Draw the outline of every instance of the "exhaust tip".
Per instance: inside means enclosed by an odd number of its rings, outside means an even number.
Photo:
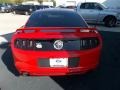
[[[27,77],[25,76],[29,76],[29,73],[28,72],[24,72],[23,71],[22,76]]]

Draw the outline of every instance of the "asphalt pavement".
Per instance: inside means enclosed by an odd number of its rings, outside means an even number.
[[[15,32],[17,28],[19,28],[24,25],[29,17],[29,14],[28,16],[22,15],[16,15],[18,14],[15,15],[11,13],[0,13],[0,35],[7,34],[13,32]]]

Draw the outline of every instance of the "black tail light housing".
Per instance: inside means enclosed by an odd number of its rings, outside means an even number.
[[[15,48],[26,50],[42,50],[47,51],[52,50],[56,50],[53,45],[55,40],[40,40],[26,39],[16,39],[14,43]],[[89,37],[91,38],[87,38],[75,39],[70,39],[66,40],[66,39],[61,40],[65,43],[63,49],[61,50],[83,50],[95,48],[100,44],[100,40],[96,37]],[[37,48],[36,45],[38,43],[42,43],[40,44],[44,47],[40,48]]]
[[[100,42],[98,38],[84,38],[80,40],[80,46],[81,50],[89,49],[94,48],[98,46]]]

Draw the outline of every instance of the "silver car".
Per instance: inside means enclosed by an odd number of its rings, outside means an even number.
[[[85,20],[86,22],[91,23],[104,23],[106,27],[107,26],[112,27],[116,25],[116,24],[120,22],[120,13],[118,12],[117,11],[117,10],[110,9],[106,7],[102,4],[95,2],[87,2],[83,3],[79,3],[77,6],[77,9],[76,9],[79,14],[82,15],[82,16]]]

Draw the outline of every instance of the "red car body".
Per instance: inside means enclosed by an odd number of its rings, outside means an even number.
[[[100,35],[96,29],[97,28],[90,28],[72,27],[23,27],[19,29],[18,29],[14,35],[13,36],[11,42],[11,46],[13,54],[14,60],[15,65],[18,70],[21,74],[27,73],[29,75],[36,75],[40,76],[41,75],[48,76],[65,75],[78,74],[85,73],[96,68],[98,66],[99,62],[102,45],[102,40]],[[36,48],[36,45],[36,44],[33,45],[34,42],[35,44],[38,40],[42,40],[43,41],[43,45],[46,41],[47,40],[54,40],[49,43],[55,44],[56,39],[57,40],[60,40],[65,42],[65,40],[80,40],[82,41],[82,39],[87,40],[83,38],[88,38],[88,43],[89,42],[93,42],[89,40],[89,39],[93,39],[97,44],[83,49],[77,50],[66,50],[62,49],[60,50],[58,49],[44,50]],[[63,65],[63,66],[56,64],[59,66],[54,66],[50,65],[50,59],[52,60],[56,59],[56,61],[53,62],[56,63],[60,63],[65,61],[60,61],[59,58],[65,60],[67,60],[67,65]],[[32,43],[31,46],[34,47],[35,47],[31,49],[31,48],[28,49],[30,46],[30,42]],[[80,44],[85,45],[86,42],[80,42]],[[29,44],[29,46],[25,47],[24,48],[24,44],[27,45]],[[73,30],[69,32],[67,32],[65,31],[68,30]],[[51,44],[49,45],[48,43],[48,48],[49,48]],[[70,45],[68,44],[62,44],[65,45]],[[73,45],[73,49],[74,47],[76,45]],[[36,40],[36,42],[33,41]],[[74,42],[76,43],[78,41]],[[62,34],[61,32],[62,30]],[[21,43],[22,41],[22,45]]]

